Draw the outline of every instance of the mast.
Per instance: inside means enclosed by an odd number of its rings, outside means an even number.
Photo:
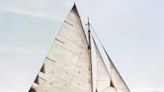
[[[90,55],[91,53],[91,45],[90,32],[91,32],[90,29],[89,16],[88,19],[88,24],[87,22],[88,28],[88,37],[89,43],[88,48],[90,51]]]
[[[91,64],[90,63],[91,67],[91,92],[93,92],[93,78],[92,74],[93,76],[92,69],[92,55],[91,51],[92,53],[91,48],[91,33],[90,29],[89,16],[88,19],[88,24],[87,22],[88,30],[88,43],[89,41],[88,48],[90,56],[90,60]]]

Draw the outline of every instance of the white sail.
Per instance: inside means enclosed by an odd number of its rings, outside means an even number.
[[[118,92],[130,92],[130,90],[129,89],[120,75],[118,71],[114,65],[107,52],[102,44],[101,44],[108,58],[110,66],[110,70],[109,71],[111,80],[111,84],[117,91]]]
[[[94,40],[95,39],[93,39],[95,47],[96,53],[97,68],[97,82],[96,91],[99,92],[104,92],[109,91],[110,83],[110,76],[108,71],[106,67],[102,57]]]
[[[116,69],[112,62],[110,62],[110,72],[111,80],[113,84],[113,85],[117,90],[119,92],[130,92],[125,83]]]
[[[92,81],[91,78],[92,77],[91,70],[91,66],[90,55],[88,49],[88,45],[87,41],[81,22],[76,6],[74,5],[68,16],[66,18],[64,22],[51,47],[46,58],[42,68],[38,75],[29,92],[91,92]]]
[[[130,92],[129,88],[128,87],[124,81],[116,68],[111,59],[106,50],[102,44],[96,33],[94,31],[93,29],[94,36],[95,36],[97,41],[98,41],[101,46],[103,50],[106,55],[109,62],[110,67],[109,65],[110,68],[106,68],[110,70],[107,71],[109,71],[110,81],[110,88],[107,88],[111,91],[103,91],[106,92]]]

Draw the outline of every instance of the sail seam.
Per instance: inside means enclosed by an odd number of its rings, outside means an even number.
[[[79,33],[80,31],[80,29],[76,29],[76,30],[71,29],[65,25],[63,25],[65,29],[65,30],[70,31],[77,33],[78,36],[80,36],[84,33]],[[84,39],[85,39],[85,38],[84,37]]]
[[[51,59],[47,56],[46,58],[50,60],[51,61],[56,62],[56,61]]]
[[[69,23],[69,22],[65,20],[63,21],[71,26],[73,26],[73,24]]]
[[[61,45],[57,43],[56,43],[58,46],[66,50],[67,51],[72,53],[78,56],[80,54],[78,53],[77,53],[70,49],[68,49],[62,45]]]
[[[69,62],[69,60],[67,60],[63,58],[61,58],[65,61],[67,61],[73,65],[76,65],[73,63]],[[86,72],[88,70],[85,69],[80,67],[81,70]],[[52,59],[49,58],[50,62]],[[79,68],[78,64],[76,67]],[[56,66],[54,63],[53,64]],[[68,64],[67,62],[66,65]],[[56,62],[55,60],[54,62]],[[59,67],[58,65],[57,67]],[[62,63],[63,63],[63,62],[62,61]]]
[[[69,39],[66,37],[62,35],[57,35],[63,37],[64,39],[69,41],[76,45],[77,46],[82,47],[84,47],[75,42],[70,39]],[[81,40],[84,42],[84,39]]]
[[[55,40],[64,44],[64,42],[56,38]]]

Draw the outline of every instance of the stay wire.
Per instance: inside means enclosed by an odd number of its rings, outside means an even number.
[[[99,43],[100,43],[104,50],[105,50],[105,48],[102,43],[98,36],[94,30],[91,24],[90,26],[97,39]],[[93,38],[93,35],[92,36]]]

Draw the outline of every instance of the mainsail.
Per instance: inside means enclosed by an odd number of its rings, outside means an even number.
[[[34,82],[29,92],[91,92],[92,88],[92,78],[90,54],[89,53],[88,44],[83,28],[81,22],[80,17],[77,10],[76,5],[74,5],[68,16],[66,18],[64,22],[51,47],[45,60],[43,65]]]

